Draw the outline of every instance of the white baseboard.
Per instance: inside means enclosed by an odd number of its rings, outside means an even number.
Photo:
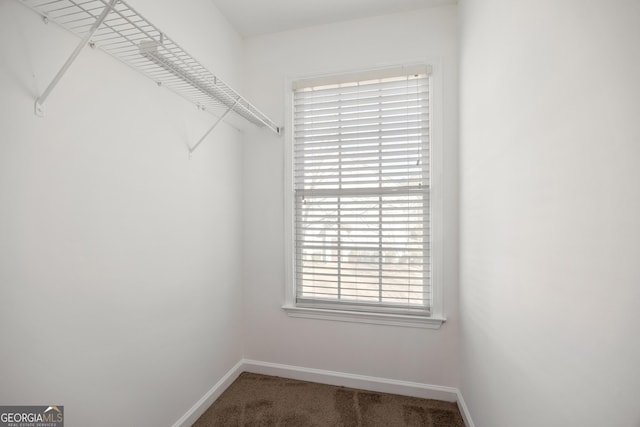
[[[243,371],[243,360],[241,360],[232,368],[199,400],[177,421],[173,425],[173,427],[190,427],[237,378]]]
[[[368,376],[325,370],[266,362],[247,359],[242,359],[219,381],[183,416],[172,427],[190,427],[242,372],[248,372],[294,379],[372,391],[453,402],[457,402],[466,427],[474,427],[467,407],[460,391],[456,388]]]
[[[458,390],[454,388],[434,385],[352,374],[347,373],[286,365],[244,359],[243,370],[249,372],[333,385],[394,394],[453,402],[457,401]]]
[[[457,390],[457,404],[462,416],[464,422],[466,427],[475,427],[470,414],[467,406],[463,398],[463,396],[460,390]]]

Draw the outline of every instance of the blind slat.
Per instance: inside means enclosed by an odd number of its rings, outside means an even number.
[[[413,141],[408,142],[402,137],[398,137],[380,141],[373,144],[369,141],[363,141],[361,146],[356,145],[338,149],[332,148],[321,149],[310,151],[296,151],[295,158],[297,162],[303,162],[307,160],[332,159],[338,159],[342,158],[349,159],[353,159],[368,158],[373,154],[381,156],[396,156],[404,154],[402,153],[411,154],[422,151],[424,142],[417,138]]]
[[[400,112],[383,114],[363,113],[346,116],[327,117],[322,119],[318,118],[313,120],[305,117],[294,117],[294,132],[303,132],[326,128],[341,127],[356,127],[374,124],[384,125],[402,123],[410,123],[428,121],[428,111],[426,108],[421,110]]]
[[[391,141],[395,141],[414,140],[418,145],[422,136],[428,133],[428,129],[424,127],[412,127],[403,129],[383,129],[368,131],[359,131],[355,132],[345,131],[328,132],[323,134],[310,135],[296,138],[296,145],[301,145],[300,150],[307,152],[315,150],[316,148],[331,147],[359,146],[366,140],[370,140],[383,143]]]
[[[397,104],[409,105],[413,104],[417,107],[422,106],[421,100],[428,92],[427,90],[415,88],[408,88],[403,91],[384,92],[380,91],[370,92],[365,94],[357,93],[350,96],[343,96],[329,97],[321,99],[303,99],[295,98],[294,105],[298,114],[323,110],[337,110],[341,111],[348,107],[355,107],[359,108],[373,106],[377,109],[381,107]]]
[[[300,85],[294,91],[294,96],[303,97],[311,97],[339,93],[351,93],[355,91],[367,90],[367,88],[373,88],[377,89],[384,88],[400,87],[405,86],[409,83],[414,84],[413,82],[423,82],[429,78],[425,73],[419,73],[408,79],[383,79],[376,81],[372,79],[353,81],[352,84],[323,84],[319,85],[298,83],[294,83],[294,87]]]
[[[386,123],[375,123],[354,125],[346,124],[339,122],[331,125],[317,126],[315,128],[295,130],[295,137],[298,142],[302,137],[313,138],[317,138],[329,136],[355,134],[366,132],[372,132],[405,130],[420,130],[424,132],[428,132],[428,122],[421,120],[401,123],[396,122]]]

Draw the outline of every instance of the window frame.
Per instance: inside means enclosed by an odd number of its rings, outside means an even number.
[[[443,293],[443,152],[442,115],[443,111],[442,92],[442,68],[440,60],[425,60],[383,67],[372,67],[349,71],[291,77],[286,79],[285,90],[286,125],[284,131],[284,172],[285,288],[283,310],[291,317],[378,324],[397,326],[438,329],[446,319],[444,315]],[[432,275],[431,279],[432,303],[430,315],[399,314],[373,310],[368,311],[302,307],[296,305],[296,288],[294,268],[295,246],[295,197],[293,173],[294,168],[293,101],[293,90],[295,82],[302,80],[336,78],[364,75],[371,72],[383,72],[387,70],[415,66],[427,66],[431,68],[430,81],[429,114],[430,120],[430,160],[431,174],[430,178],[431,262]]]

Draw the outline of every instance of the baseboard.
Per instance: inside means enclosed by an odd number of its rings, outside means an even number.
[[[173,427],[190,427],[213,403],[237,378],[243,371],[243,360],[241,360],[232,368],[196,403],[177,421],[173,425]]]
[[[465,402],[462,394],[460,390],[457,390],[457,404],[463,418],[466,427],[475,427],[470,414],[467,406]]]
[[[327,384],[380,392],[453,402],[457,401],[458,390],[454,388],[427,384],[404,381],[339,372],[302,367],[279,364],[245,359],[243,363],[243,370],[249,372]]]
[[[468,409],[461,393],[457,388],[404,381],[310,368],[259,361],[247,359],[242,359],[217,382],[214,386],[175,423],[172,427],[190,427],[242,372],[248,372],[314,382],[325,384],[354,388],[372,391],[453,402],[457,402],[466,427],[475,427],[471,419]]]

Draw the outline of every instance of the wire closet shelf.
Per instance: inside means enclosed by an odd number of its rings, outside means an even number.
[[[280,135],[281,129],[273,121],[195,59],[170,38],[122,0],[22,0],[23,3],[41,15],[45,20],[50,20],[81,37],[82,41],[68,62],[72,61],[85,44],[101,49],[122,62],[147,76],[159,85],[164,86],[218,118],[217,125],[230,111],[259,127],[266,127]],[[50,87],[55,84],[69,65],[65,65]],[[239,127],[232,118],[230,125]]]

